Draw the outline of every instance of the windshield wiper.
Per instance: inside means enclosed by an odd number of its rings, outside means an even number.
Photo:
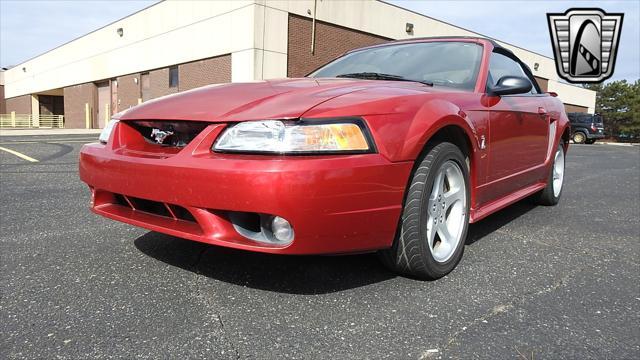
[[[341,78],[354,78],[372,80],[381,80],[404,81],[415,82],[430,86],[434,85],[432,82],[426,81],[409,79],[398,75],[389,74],[373,72],[361,72],[357,73],[351,73],[336,75],[336,77]]]

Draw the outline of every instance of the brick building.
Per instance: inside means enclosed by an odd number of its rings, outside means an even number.
[[[301,76],[350,49],[396,39],[430,36],[482,36],[468,30],[377,0],[355,1],[315,0],[229,0],[225,1],[163,1],[67,43],[5,71],[3,89],[7,104],[0,112],[37,115],[48,114],[64,115],[66,128],[103,127],[111,115],[147,100],[209,84]],[[557,92],[569,111],[594,112],[595,92],[560,82],[555,69],[554,60],[531,51],[498,41],[515,53],[530,66],[543,90]],[[407,32],[407,24],[413,24],[412,30]]]

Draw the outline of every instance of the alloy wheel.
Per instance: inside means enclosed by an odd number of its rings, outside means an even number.
[[[564,150],[560,146],[555,155],[554,163],[553,168],[553,188],[554,196],[558,197],[562,189],[564,174],[565,163],[564,162]]]
[[[438,262],[446,262],[452,256],[461,240],[466,218],[466,207],[467,199],[465,179],[460,166],[454,161],[448,160],[438,169],[428,202],[427,236],[429,249],[434,259]]]

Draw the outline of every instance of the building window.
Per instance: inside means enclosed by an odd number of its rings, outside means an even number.
[[[178,87],[179,79],[179,73],[177,65],[169,68],[169,87],[173,88],[174,87]]]

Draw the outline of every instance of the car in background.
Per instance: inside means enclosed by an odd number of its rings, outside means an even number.
[[[106,217],[159,232],[209,244],[259,252],[291,255],[378,252],[383,263],[396,272],[423,279],[440,278],[454,269],[463,255],[468,225],[531,195],[542,205],[556,205],[561,197],[570,129],[563,105],[555,95],[541,91],[528,67],[512,52],[489,39],[458,37],[402,40],[350,51],[305,77],[208,86],[149,101],[114,116],[96,143],[84,145],[80,154],[80,177],[92,190],[91,210]]]
[[[599,139],[603,139],[605,136],[603,120],[601,116],[596,114],[574,112],[567,114],[570,122],[572,133],[572,139],[575,144],[593,144]]]

